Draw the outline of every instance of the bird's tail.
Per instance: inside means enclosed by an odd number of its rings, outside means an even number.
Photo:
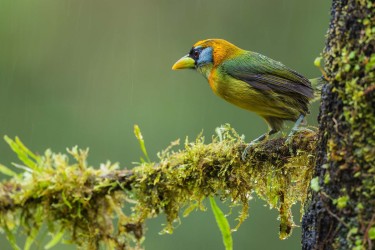
[[[310,100],[310,103],[312,103],[320,100],[321,96],[321,92],[323,85],[327,83],[327,81],[322,75],[321,77],[310,79],[309,80],[314,91],[314,95],[313,99]]]

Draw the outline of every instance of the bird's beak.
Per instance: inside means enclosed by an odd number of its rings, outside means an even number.
[[[188,56],[190,55],[185,55],[185,56],[178,60],[172,67],[173,70],[184,69],[191,68],[195,68],[195,60]]]

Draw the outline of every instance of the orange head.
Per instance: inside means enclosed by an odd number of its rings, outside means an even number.
[[[215,66],[219,65],[224,61],[240,54],[243,50],[225,40],[221,39],[209,39],[205,40],[199,41],[195,43],[189,53],[180,59],[174,64],[172,68],[173,70],[191,68],[199,68],[205,66]]]

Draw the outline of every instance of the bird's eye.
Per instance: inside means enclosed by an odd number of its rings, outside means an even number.
[[[193,56],[194,54],[194,57],[198,58],[199,56],[199,51],[194,51]]]

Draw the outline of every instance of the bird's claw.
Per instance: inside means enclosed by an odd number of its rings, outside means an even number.
[[[297,129],[292,129],[292,130],[288,136],[287,137],[285,141],[285,145],[289,146],[288,147],[289,152],[292,156],[293,154],[293,140],[294,134],[299,130]]]
[[[291,143],[292,141],[292,136],[288,136],[285,141],[285,145],[286,143],[287,145]]]
[[[255,144],[254,142],[250,142],[246,147],[242,153],[241,157],[242,161],[246,161],[246,159],[248,155],[248,150]]]

